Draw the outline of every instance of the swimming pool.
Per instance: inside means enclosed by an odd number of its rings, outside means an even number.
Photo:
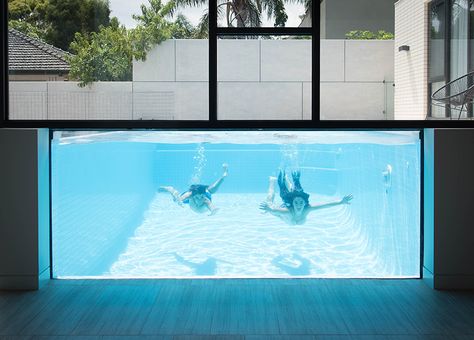
[[[281,277],[354,278],[393,278],[420,277],[420,142],[418,131],[329,132],[325,131],[298,132],[282,131],[118,131],[114,132],[55,132],[52,144],[52,209],[53,275],[60,278],[94,277],[99,278]],[[354,197],[350,204],[340,204],[312,211],[303,225],[290,225],[273,215],[259,209],[260,203],[266,200],[270,176],[278,176],[279,169],[301,172],[301,183],[312,205],[336,201],[350,193]],[[211,184],[222,175],[222,163],[228,163],[228,175],[212,198],[212,204],[219,210],[214,215],[194,213],[187,205],[179,206],[167,192],[159,192],[159,186],[172,186],[182,193],[193,183]],[[280,207],[281,201],[276,184],[275,207]]]

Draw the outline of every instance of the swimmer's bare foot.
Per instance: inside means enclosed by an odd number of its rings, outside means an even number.
[[[227,177],[228,173],[228,165],[227,163],[223,163],[222,165],[223,169],[223,173],[222,177]]]

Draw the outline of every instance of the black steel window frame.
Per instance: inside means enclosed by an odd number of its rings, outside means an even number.
[[[7,0],[3,0],[0,11],[1,56],[2,60],[1,75],[0,122],[0,128],[41,128],[66,129],[341,129],[414,129],[443,127],[450,128],[474,128],[474,120],[463,120],[459,121],[449,120],[320,120],[320,79],[319,75],[320,57],[320,33],[319,20],[312,20],[317,25],[307,28],[284,28],[262,27],[230,28],[217,26],[217,0],[209,0],[209,120],[203,120],[10,120],[8,116],[9,109],[8,66],[8,9]],[[310,35],[312,39],[312,120],[219,120],[217,116],[217,38],[223,35],[241,36],[250,35]],[[312,6],[312,18],[320,18],[320,5]]]

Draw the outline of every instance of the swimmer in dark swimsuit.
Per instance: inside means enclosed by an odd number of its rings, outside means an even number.
[[[218,189],[228,174],[228,165],[224,163],[223,166],[223,174],[216,182],[210,185],[195,184],[191,185],[189,189],[181,194],[174,188],[170,186],[161,186],[158,190],[170,193],[174,201],[181,206],[187,203],[194,212],[201,213],[209,211],[212,216],[219,210],[212,205],[212,196]]]
[[[292,173],[292,183],[287,177],[284,172],[280,171],[278,178],[278,182],[280,190],[280,196],[283,202],[283,204],[279,207],[274,204],[274,188],[277,178],[271,177],[266,201],[260,204],[260,209],[280,218],[288,224],[293,225],[300,225],[305,223],[308,215],[311,211],[343,204],[349,204],[353,197],[351,194],[345,196],[339,200],[322,204],[312,205],[309,202],[309,194],[306,193],[301,186],[300,181],[300,172],[298,171]]]

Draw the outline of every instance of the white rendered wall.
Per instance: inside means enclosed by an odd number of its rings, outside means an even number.
[[[311,119],[311,40],[218,40],[218,95],[219,119],[302,119]],[[393,41],[367,41],[321,40],[321,118],[326,119],[391,119],[393,115]],[[202,43],[199,50],[195,43],[186,49],[189,40],[175,40],[175,47],[171,44],[157,46],[146,62],[134,62],[134,81],[151,82],[165,82],[170,72],[169,65],[175,65],[175,74],[182,74],[183,65],[176,62],[163,63],[157,60],[162,55],[166,58],[171,55],[175,55],[177,59],[193,60],[195,67],[203,72],[203,77],[191,79],[180,78],[179,82],[195,82],[199,80],[207,80],[207,68],[203,66],[207,60],[207,44]],[[207,108],[207,98],[192,97],[192,101],[206,101],[196,106]],[[207,89],[207,83],[199,83],[202,87]],[[180,54],[185,54],[190,57],[185,58]],[[175,52],[169,52],[174,47]]]
[[[376,120],[393,119],[393,82],[394,78],[393,69],[393,41],[359,40],[321,40],[320,69],[320,110],[322,119],[355,120],[361,119]]]
[[[133,62],[133,82],[100,82],[81,88],[74,82],[10,82],[10,119],[66,119],[167,120],[208,120],[208,40],[168,40],[149,52],[146,62]],[[218,40],[218,118],[223,119],[285,119],[294,120],[311,119],[311,40]],[[322,119],[367,119],[380,120],[393,118],[393,41],[367,41],[321,40],[321,96],[320,109]]]
[[[400,120],[425,120],[427,113],[428,46],[428,14],[426,0],[399,0],[395,5],[395,84],[396,84],[394,101],[395,105],[395,119]],[[398,51],[399,46],[408,45],[410,49],[409,51]]]

